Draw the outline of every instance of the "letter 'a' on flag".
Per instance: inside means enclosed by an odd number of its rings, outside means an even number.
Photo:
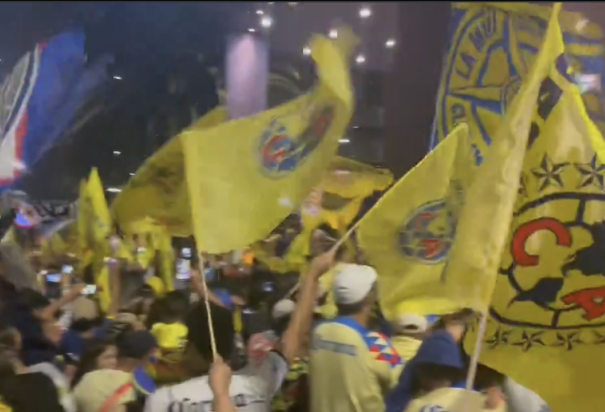
[[[185,177],[185,169],[182,142],[179,137],[174,137],[144,162],[113,202],[111,208],[112,213],[119,225],[126,230],[132,225],[149,220],[155,224],[165,227],[169,234],[174,236],[185,237],[192,235],[191,210]],[[227,110],[220,105],[204,115],[189,128],[198,131],[213,127],[227,121]]]
[[[292,101],[255,116],[228,122],[204,131],[187,131],[180,135],[185,156],[192,218],[198,249],[210,253],[221,253],[243,248],[258,240],[265,238],[286,216],[299,207],[303,200],[317,183],[333,158],[353,112],[353,94],[350,80],[348,58],[354,38],[350,31],[339,30],[352,40],[346,44],[333,42],[320,35],[312,40],[312,56],[316,62],[319,82],[311,92]]]
[[[602,140],[581,102],[580,91],[567,62],[557,17],[558,3],[551,20],[542,53],[549,57],[549,70],[541,82],[537,106],[533,112],[530,137],[525,155],[508,237],[501,252],[494,291],[490,300],[486,331],[483,340],[480,361],[506,375],[540,395],[554,412],[603,410],[603,388],[597,372],[605,369],[605,303],[605,165],[601,157]],[[470,330],[464,343],[467,352],[472,353],[477,338],[476,330]],[[477,225],[486,224],[481,212],[476,212]],[[501,227],[495,226],[491,236],[500,236]],[[477,243],[469,243],[466,252],[472,247],[479,247]]]
[[[387,319],[394,320],[399,313],[434,314],[450,313],[461,307],[450,299],[442,278],[449,251],[454,240],[458,208],[462,201],[465,169],[473,164],[468,162],[472,157],[468,143],[468,127],[462,123],[416,166],[395,184],[363,218],[358,226],[358,240],[366,258],[377,269],[380,305]]]

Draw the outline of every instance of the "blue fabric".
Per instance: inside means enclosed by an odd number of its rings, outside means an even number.
[[[227,289],[218,288],[213,290],[212,291],[229,310],[233,310],[234,309],[234,305],[230,294]]]
[[[397,386],[385,397],[386,412],[401,412],[405,410],[412,398],[411,386],[412,378],[416,365],[426,363],[454,367],[460,369],[464,368],[461,351],[451,334],[445,331],[438,331],[425,339],[419,349],[415,357],[410,360],[406,365],[399,379]],[[460,383],[456,383],[453,387],[459,387]]]
[[[60,349],[62,353],[67,354],[74,358],[79,359],[81,355],[84,344],[84,339],[79,333],[72,330],[67,330],[63,335],[60,344]]]
[[[139,367],[134,371],[133,375],[135,384],[138,390],[144,394],[149,395],[155,393],[156,387],[154,380],[149,376],[144,367]]]
[[[85,38],[83,32],[71,31],[57,35],[46,42],[38,43],[29,54],[29,62],[25,72],[14,73],[18,65],[13,70],[14,78],[24,78],[24,86],[13,102],[3,102],[13,104],[15,108],[0,135],[0,139],[10,137],[15,140],[17,149],[9,155],[30,169],[60,138],[68,133],[91,114],[83,109],[92,96],[108,79],[106,68],[114,59],[110,56],[104,56],[92,65],[86,65]],[[20,175],[17,174],[11,178],[0,181],[4,188]]]

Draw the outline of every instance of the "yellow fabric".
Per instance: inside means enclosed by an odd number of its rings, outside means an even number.
[[[533,120],[541,131],[527,150],[523,166],[522,182],[514,209],[509,238],[503,248],[495,289],[490,302],[488,322],[480,362],[509,376],[520,384],[537,392],[555,412],[602,410],[602,385],[594,376],[594,371],[603,369],[602,345],[605,334],[605,283],[602,260],[603,225],[605,214],[603,139],[589,119],[581,102],[578,87],[568,81],[571,77],[561,54],[563,47],[560,29],[555,17],[550,26],[543,52],[549,53],[552,65],[539,97],[540,107],[534,114]],[[465,341],[467,352],[472,352],[477,333],[472,330]],[[493,230],[491,236],[499,236],[498,230]]]
[[[391,339],[391,341],[395,349],[401,358],[406,362],[412,359],[416,354],[419,348],[422,343],[422,340],[407,336],[394,335]]]
[[[456,231],[456,241],[452,249],[447,270],[446,283],[455,300],[465,307],[469,307],[485,312],[489,303],[495,282],[502,251],[505,246],[512,217],[513,210],[523,171],[523,161],[528,143],[533,114],[538,110],[538,103],[544,98],[540,92],[542,82],[555,68],[551,65],[563,50],[551,41],[545,41],[544,45],[511,105],[507,113],[505,122],[494,136],[494,140],[486,154],[483,164],[477,170],[478,177],[467,191]],[[546,36],[557,35],[551,30]]]
[[[203,131],[187,131],[179,136],[185,152],[188,185],[198,250],[213,253],[222,253],[244,248],[256,241],[265,238],[283,219],[299,206],[302,200],[318,182],[338,148],[338,141],[345,131],[353,111],[353,95],[350,82],[348,59],[352,46],[342,47],[322,36],[317,36],[311,43],[312,55],[317,64],[319,83],[311,92],[292,101],[252,117],[231,121]],[[353,38],[341,30],[338,37]]]
[[[318,308],[319,314],[325,319],[332,319],[336,317],[337,313],[337,308],[335,304],[332,287],[336,270],[337,272],[338,264],[335,267],[331,269],[326,273],[319,278],[320,287],[327,292],[326,300],[324,304]]]
[[[175,253],[172,244],[171,238],[167,232],[165,231],[158,234],[157,245],[157,252],[159,255],[159,268],[158,266],[159,273],[155,276],[159,276],[165,286],[166,291],[172,291],[174,290],[175,262]]]
[[[91,230],[91,226],[89,223],[92,219],[92,212],[91,203],[89,199],[87,184],[86,180],[82,180],[80,184],[77,220],[76,227],[77,225],[77,255],[80,260],[83,260],[87,251],[93,247],[93,242]]]
[[[99,304],[103,312],[107,313],[109,309],[111,302],[111,294],[109,276],[109,270],[106,265],[96,265],[94,266],[101,269],[95,271],[96,278],[95,282],[97,287],[97,297],[99,301]]]
[[[232,316],[233,316],[234,331],[237,333],[241,333],[243,329],[243,325],[241,308],[240,307],[236,307],[233,312]]]
[[[173,138],[149,158],[144,163],[130,180],[125,188],[118,194],[112,205],[112,212],[119,224],[126,227],[136,222],[144,222],[146,218],[150,218],[156,224],[165,227],[171,235],[184,237],[192,235],[191,211],[185,178],[184,161],[181,140],[177,138]],[[208,113],[191,126],[191,130],[199,131],[216,126],[226,120],[226,110],[222,107],[217,107]]]
[[[182,350],[186,341],[188,329],[185,325],[179,322],[167,324],[165,323],[157,323],[153,325],[151,332],[157,340],[159,347],[168,350]]]
[[[347,326],[334,322],[325,322],[316,327],[313,333],[313,340],[310,359],[310,368],[311,410],[315,412],[331,412],[343,409],[343,405],[347,405],[347,411],[364,412],[371,411],[380,412],[385,410],[383,397],[397,383],[402,367],[401,363],[394,366],[383,360],[378,360],[379,353],[370,352],[363,336],[357,331]],[[367,331],[368,338],[375,342],[383,348],[384,353],[393,354],[394,352],[387,339],[376,333]]]
[[[364,199],[376,191],[383,191],[393,182],[393,176],[388,170],[377,168],[349,159],[338,157],[332,162],[330,169],[324,175],[317,189],[321,192],[321,210],[322,220],[329,224],[334,229],[346,229],[357,215]]]
[[[440,87],[437,98],[435,126],[436,141],[442,141],[459,123],[469,123],[471,142],[477,162],[481,161],[503,120],[502,113],[507,111],[512,97],[518,89],[519,75],[523,77],[532,65],[544,38],[544,28],[550,16],[550,7],[520,2],[512,3],[454,3],[453,10],[456,24],[452,31],[450,48],[445,57]],[[602,73],[602,60],[604,56],[601,31],[597,24],[588,21],[580,13],[562,12],[560,21],[567,38],[566,50],[572,66],[579,73]],[[583,94],[583,99],[592,118],[598,121],[599,129],[604,130],[601,92]]]
[[[151,278],[146,282],[152,289],[156,297],[159,298],[163,297],[166,293],[166,288],[161,278],[155,276]]]
[[[428,412],[436,411],[459,412],[487,412],[488,410],[482,408],[485,404],[485,397],[479,393],[475,392],[469,392],[463,389],[447,388],[443,388],[432,391],[428,394],[413,400],[404,411],[407,412]],[[499,411],[489,410],[492,412],[501,412]]]
[[[452,312],[460,306],[451,301],[442,278],[449,250],[453,241],[462,187],[466,184],[466,173],[472,164],[467,142],[468,131],[465,125],[459,125],[454,132],[390,189],[364,217],[358,227],[358,240],[366,258],[377,269],[380,305],[386,318],[391,321],[396,318],[398,307],[402,302],[415,308],[399,308],[407,313],[428,314],[442,314]]]
[[[107,239],[112,229],[112,222],[104,191],[103,186],[96,168],[92,168],[87,185],[87,191],[90,202],[92,213],[92,220],[88,223],[92,225],[92,232],[96,248],[100,246],[107,248]]]

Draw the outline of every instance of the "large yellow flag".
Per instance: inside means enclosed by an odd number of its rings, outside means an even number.
[[[476,164],[482,161],[512,101],[520,86],[518,79],[524,76],[531,67],[543,41],[550,14],[550,7],[524,2],[466,2],[453,4],[450,25],[449,48],[445,54],[441,82],[437,100],[433,140],[433,146],[443,139],[459,123],[468,123]],[[594,80],[588,83],[583,98],[592,119],[599,122],[600,130],[605,130],[603,111],[603,89],[605,77],[605,62],[601,29],[580,14],[561,11],[560,20],[570,64],[580,79]]]
[[[181,136],[185,156],[192,215],[198,249],[212,253],[221,253],[243,248],[268,235],[287,215],[300,206],[302,200],[318,182],[337,150],[339,138],[344,134],[353,110],[353,94],[351,89],[348,62],[351,46],[344,47],[318,35],[312,42],[312,55],[317,64],[319,83],[311,92],[286,104],[252,117],[231,121],[203,131],[186,131]],[[340,30],[339,37],[346,36],[346,30]]]
[[[558,23],[555,18],[551,24],[544,49],[551,55],[551,69],[542,83],[538,107],[533,120],[538,133],[532,133],[523,166],[523,170],[508,241],[503,253],[490,306],[486,333],[480,360],[487,365],[511,377],[521,384],[535,391],[557,412],[594,411],[603,409],[602,384],[595,373],[605,367],[603,352],[605,340],[605,162],[602,138],[589,119],[563,52],[564,48]],[[477,336],[472,330],[464,343],[468,351],[472,351]]]
[[[366,258],[377,269],[380,304],[387,319],[392,320],[401,312],[424,314],[441,314],[453,311],[459,307],[449,299],[442,277],[450,248],[454,238],[458,209],[462,200],[458,198],[467,182],[464,176],[471,165],[467,126],[461,125],[385,194],[360,222],[358,230],[358,240]]]
[[[477,170],[477,177],[467,191],[456,231],[456,240],[451,251],[447,271],[446,282],[453,297],[461,305],[485,312],[490,301],[502,252],[508,235],[513,209],[520,183],[526,149],[528,144],[533,144],[540,131],[540,124],[531,121],[535,112],[545,117],[552,108],[549,104],[554,97],[544,81],[554,68],[553,63],[561,52],[548,36],[556,36],[552,28],[548,33],[542,48],[526,78],[520,80],[523,84],[514,99],[504,121],[496,134],[482,164]],[[553,13],[553,20],[558,17],[559,4]]]
[[[107,239],[112,229],[112,222],[111,217],[105,196],[102,183],[96,168],[92,168],[87,185],[87,197],[90,202],[90,205],[92,213],[92,219],[89,224],[92,224],[92,231],[94,240],[97,245],[107,245]]]
[[[366,164],[338,156],[331,164],[329,169],[324,175],[318,187],[321,205],[320,215],[322,220],[335,229],[346,229],[357,215],[365,198],[371,195],[376,191],[383,191],[393,183],[393,175],[387,169],[376,168]]]
[[[119,224],[124,227],[134,223],[144,221],[147,217],[152,218],[156,224],[166,227],[171,235],[184,237],[192,235],[191,212],[185,179],[184,166],[184,157],[180,138],[173,138],[143,163],[124,189],[118,195],[112,205],[112,212]],[[208,113],[191,126],[191,130],[200,131],[224,122],[226,118],[226,108],[218,107]]]

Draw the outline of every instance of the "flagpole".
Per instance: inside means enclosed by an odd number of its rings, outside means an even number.
[[[200,274],[203,292],[204,296],[204,302],[207,313],[207,318],[210,335],[211,349],[212,349],[213,359],[217,359],[217,351],[215,338],[212,319],[210,304],[208,297],[208,288],[206,283],[204,267],[204,258],[201,252],[199,255],[198,268]]]

